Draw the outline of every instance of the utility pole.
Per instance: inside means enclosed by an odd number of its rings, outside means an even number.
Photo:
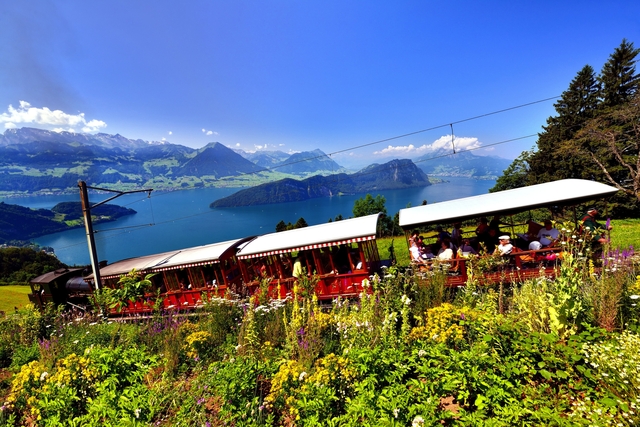
[[[94,277],[96,290],[100,289],[101,285],[101,280],[99,268],[99,264],[97,254],[91,215],[91,209],[95,208],[125,194],[144,192],[146,192],[150,195],[153,189],[149,189],[128,191],[120,191],[108,189],[87,186],[84,181],[79,181],[78,186],[80,190],[81,201],[89,252],[91,260],[92,269]],[[87,189],[92,189],[116,193],[116,195],[92,206],[90,206]]]

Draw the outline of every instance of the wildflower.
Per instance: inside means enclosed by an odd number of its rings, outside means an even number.
[[[45,380],[48,375],[48,372],[44,371],[46,372],[43,372],[40,376],[40,380],[41,382]]]
[[[421,427],[423,426],[425,421],[424,420],[422,417],[418,415],[419,416],[414,417],[413,421],[412,422],[412,427]]]
[[[421,349],[420,351],[419,349],[418,355],[419,357],[423,357],[426,356],[427,352],[425,350]]]
[[[298,380],[299,381],[301,382],[307,375],[308,374],[304,371],[300,373]]]
[[[139,418],[141,410],[138,408],[134,410],[135,417],[138,418]]]
[[[630,298],[634,300],[638,299],[639,297],[640,299],[640,295],[634,295],[636,294],[630,296]]]
[[[398,418],[399,410],[400,409],[396,408],[393,411],[394,417],[397,418]]]

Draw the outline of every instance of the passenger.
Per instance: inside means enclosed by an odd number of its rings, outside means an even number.
[[[503,235],[499,237],[499,244],[496,249],[501,256],[510,254],[513,250],[513,246],[510,242],[510,237],[507,235]]]
[[[411,257],[412,262],[423,264],[424,260],[421,255],[421,251],[418,245],[418,241],[419,240],[415,239],[416,240],[410,239],[410,247],[409,249]]]
[[[446,240],[451,240],[451,234],[444,230],[442,226],[438,226],[437,225],[436,230],[438,234],[438,240],[441,241],[448,239]]]
[[[544,247],[552,246],[559,237],[561,233],[557,229],[553,227],[552,221],[548,219],[544,221],[544,227],[538,233],[536,237],[540,244]]]
[[[479,223],[475,231],[477,236],[479,241],[483,241],[485,236],[488,234],[489,228],[488,221],[486,217],[481,217],[479,221]]]
[[[431,245],[423,244],[421,248],[421,254],[422,258],[426,260],[433,259],[435,256],[432,251]]]
[[[293,266],[293,270],[292,274],[294,278],[298,279],[302,277],[303,275],[303,253],[299,251],[298,255],[295,260]]]
[[[453,244],[457,247],[460,247],[462,244],[462,239],[463,241],[461,226],[463,225],[459,222],[455,222],[454,225],[450,235],[451,235],[451,240]]]
[[[595,207],[592,207],[587,210],[586,214],[582,217],[581,222],[581,231],[589,230],[589,232],[593,233],[597,230],[606,230],[608,231],[612,229],[611,225],[609,223],[605,228],[597,222],[596,219],[599,213]],[[607,239],[604,234],[601,234],[597,240],[599,243],[603,244],[607,242]]]
[[[462,254],[466,256],[471,255],[477,255],[477,251],[472,247],[470,243],[470,239],[466,238],[465,239],[464,238],[460,247],[460,252],[462,252]]]
[[[488,228],[496,231],[496,235],[499,235],[500,233],[500,225],[502,224],[500,221],[500,217],[499,215],[495,215],[493,219],[490,222]]]
[[[450,242],[443,240],[441,243],[441,248],[438,252],[437,258],[440,260],[449,260],[453,259],[454,255],[454,253],[450,246]]]

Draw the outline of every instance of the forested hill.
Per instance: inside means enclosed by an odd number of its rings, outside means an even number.
[[[42,209],[31,209],[26,207],[0,202],[0,244],[12,241],[25,241],[36,237],[61,231],[76,227],[83,226],[81,204],[80,202],[66,202],[56,205],[52,210]],[[124,215],[136,214],[135,210],[114,205],[106,204],[95,208],[92,212],[96,223],[114,220]]]
[[[339,174],[328,176],[316,176],[303,180],[285,179],[239,191],[225,198],[217,200],[210,204],[211,208],[226,207],[235,207],[308,200],[314,198],[334,196],[343,193],[353,193],[416,187],[431,185],[426,174],[421,170],[410,160],[393,160],[384,164],[374,164],[354,174]]]

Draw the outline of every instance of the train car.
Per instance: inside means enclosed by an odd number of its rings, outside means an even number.
[[[245,294],[241,274],[235,254],[239,245],[255,237],[254,236],[244,238],[139,257],[122,260],[99,268],[103,286],[116,288],[121,277],[134,270],[144,276],[152,274],[151,280],[153,287],[146,300],[133,302],[127,307],[121,307],[119,312],[127,314],[138,314],[147,313],[153,310],[153,303],[159,291],[165,309],[190,309],[200,306],[206,298],[223,296],[229,293]],[[92,273],[85,279],[95,285]]]
[[[379,214],[366,216],[264,235],[255,238],[240,247],[237,256],[245,284],[250,293],[256,293],[262,281],[269,280],[269,296],[282,298],[291,293],[295,282],[301,280],[301,275],[312,276],[318,279],[315,289],[318,300],[328,300],[337,297],[349,297],[359,294],[362,289],[362,281],[380,269],[381,261],[375,241]]]
[[[145,314],[153,311],[155,298],[160,293],[164,310],[192,309],[201,306],[207,298],[234,295],[244,297],[257,292],[262,281],[268,281],[269,293],[272,298],[284,298],[292,292],[294,283],[303,278],[294,276],[294,269],[298,263],[301,274],[318,279],[315,290],[319,300],[355,296],[362,290],[362,281],[380,269],[381,263],[375,240],[379,213],[364,217],[345,220],[259,236],[252,236],[235,240],[122,260],[99,268],[103,287],[117,288],[120,278],[134,270],[142,276],[152,274],[151,280],[153,288],[143,301],[136,301],[112,311],[113,315]],[[95,287],[92,273],[84,279]]]
[[[403,209],[399,210],[399,225],[405,232],[407,243],[410,247],[410,235],[416,230],[422,230],[439,225],[443,226],[479,218],[497,216],[508,219],[500,223],[507,226],[502,232],[514,239],[517,235],[517,229],[531,226],[531,222],[524,224],[516,224],[512,215],[540,208],[550,208],[550,215],[562,208],[600,199],[615,194],[618,190],[611,186],[592,181],[577,179],[564,179],[556,181],[503,191]],[[552,276],[555,272],[555,263],[545,262],[556,258],[555,256],[541,257],[542,254],[559,253],[562,249],[558,247],[548,247],[540,250],[517,250],[507,256],[510,262],[498,271],[486,273],[480,280],[487,284],[501,282],[520,281],[540,274],[540,267],[545,268],[545,274]],[[463,286],[468,280],[467,257],[459,257],[455,256],[449,263],[451,270],[446,282],[450,286]],[[429,262],[423,264],[413,262],[414,267],[421,269],[430,269]],[[574,208],[573,213],[573,221],[577,226],[577,220]]]

